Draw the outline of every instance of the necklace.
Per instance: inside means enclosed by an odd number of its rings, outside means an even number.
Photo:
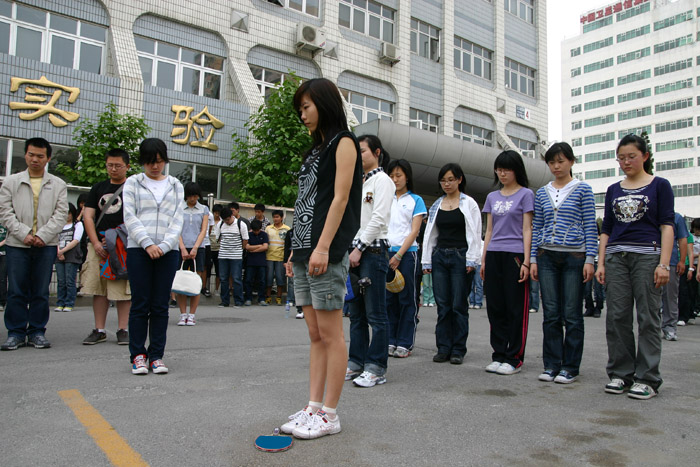
[[[443,210],[452,210],[458,207],[459,203],[459,197],[455,199],[450,199],[446,197],[443,201],[442,204]]]

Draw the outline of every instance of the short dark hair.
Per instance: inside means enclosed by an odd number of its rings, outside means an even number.
[[[76,219],[78,215],[78,212],[76,206],[72,203],[68,203],[68,211],[72,218],[72,222],[75,224],[76,223]]]
[[[139,158],[138,162],[142,165],[155,163],[159,155],[164,162],[168,163],[169,161],[167,154],[167,146],[163,140],[156,138],[147,138],[140,144],[139,151]]]
[[[455,163],[446,163],[440,170],[438,176],[438,185],[448,171],[451,171],[456,179],[462,178],[462,180],[459,184],[459,191],[465,194],[466,184],[466,180],[462,169],[460,165]],[[442,189],[442,186],[439,187]]]
[[[700,230],[700,218],[695,218],[691,223],[691,231],[698,230]]]
[[[232,216],[232,212],[230,208],[228,207],[223,207],[221,210],[220,216],[222,219],[226,219]]]
[[[261,203],[257,203],[254,207],[254,210],[259,210],[264,212],[266,209],[265,205]]]
[[[272,212],[272,216],[278,215],[279,216],[283,218],[284,218],[284,212],[281,210],[273,210]]]
[[[250,224],[251,230],[261,230],[262,226],[262,222],[260,220],[256,219],[255,219],[251,221],[251,226]]]
[[[397,168],[401,169],[406,177],[407,181],[407,187],[409,191],[414,191],[413,184],[412,168],[410,164],[407,160],[403,159],[394,159],[389,162],[385,171],[389,176]]]
[[[633,145],[644,155],[648,154],[648,149],[646,141],[641,137],[637,135],[633,134],[628,134],[621,139],[618,145],[616,150],[616,154],[619,153],[620,147],[631,144]],[[651,157],[650,154],[646,161],[644,161],[643,167],[645,172],[651,173],[651,166],[652,164]]]
[[[46,150],[47,157],[49,160],[52,156],[52,148],[50,143],[46,140],[42,138],[38,137],[28,139],[25,142],[24,152],[26,155],[28,148],[30,145],[37,148],[45,148]]]
[[[218,203],[217,203],[212,206],[212,212],[214,213],[218,212],[221,213],[224,206]]]
[[[568,143],[564,142],[557,142],[552,145],[545,153],[545,161],[547,164],[555,160],[558,155],[561,155],[568,160],[572,162],[576,162],[576,158],[573,151],[572,147]],[[570,169],[570,175],[573,175],[572,171]]]
[[[78,196],[77,200],[77,204],[79,207],[81,203],[85,204],[87,201],[89,196],[88,193],[82,193]]]
[[[228,204],[228,207],[232,209],[240,210],[240,206],[238,202],[233,201]]]
[[[105,160],[110,157],[121,157],[126,166],[130,165],[130,157],[128,153],[122,149],[118,148],[113,148],[106,152],[105,156]]]
[[[499,168],[513,170],[518,184],[523,187],[528,187],[529,183],[522,156],[518,152],[511,150],[507,150],[500,153],[494,161],[494,170]],[[499,185],[499,180],[498,175],[494,172],[494,185]]]
[[[364,141],[366,143],[373,154],[379,149],[380,153],[378,163],[379,167],[381,167],[388,172],[387,167],[391,159],[388,152],[384,149],[380,139],[377,136],[369,134],[358,136],[358,143]]]
[[[195,182],[190,182],[192,181],[185,183],[184,189],[184,193],[185,199],[191,196],[195,196],[201,197],[201,191],[200,186]]]

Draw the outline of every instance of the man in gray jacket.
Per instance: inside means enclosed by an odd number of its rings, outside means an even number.
[[[58,235],[67,221],[68,206],[66,184],[60,179],[48,173],[45,168],[51,158],[52,148],[47,140],[40,138],[31,138],[25,142],[25,159],[28,170],[6,177],[0,191],[0,223],[8,228],[6,254],[8,266],[8,298],[4,319],[9,338],[0,346],[0,350],[13,350],[26,345],[38,348],[48,348],[52,345],[45,338],[45,328],[49,318],[49,285],[56,256]]]

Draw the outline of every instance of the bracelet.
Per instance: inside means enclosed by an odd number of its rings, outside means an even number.
[[[691,267],[690,268],[689,266],[688,271],[694,272],[695,270],[695,268]]]
[[[403,256],[404,255],[402,255],[397,252],[394,256],[395,257],[400,261],[402,260]]]
[[[670,266],[660,263],[657,266],[657,268],[659,268],[666,269],[664,270],[670,271]]]
[[[526,264],[522,263],[524,264],[521,264],[521,266],[526,267],[528,269],[530,269],[530,266]]]
[[[327,256],[330,254],[327,252],[322,252],[315,250],[313,252],[318,254]]]

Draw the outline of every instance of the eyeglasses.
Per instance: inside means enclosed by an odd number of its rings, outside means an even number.
[[[113,164],[107,163],[106,166],[108,170],[120,170],[126,168],[126,165],[118,164]]]
[[[458,181],[458,179],[452,178],[448,179],[442,179],[438,182],[443,185],[452,184]]]
[[[506,174],[511,173],[514,171],[511,169],[497,168],[499,169],[495,169],[494,172],[496,174],[501,174],[505,175]]]
[[[616,158],[619,163],[626,162],[624,161],[629,160],[631,162],[635,160],[638,156],[638,154],[631,154],[629,155],[620,155]]]

